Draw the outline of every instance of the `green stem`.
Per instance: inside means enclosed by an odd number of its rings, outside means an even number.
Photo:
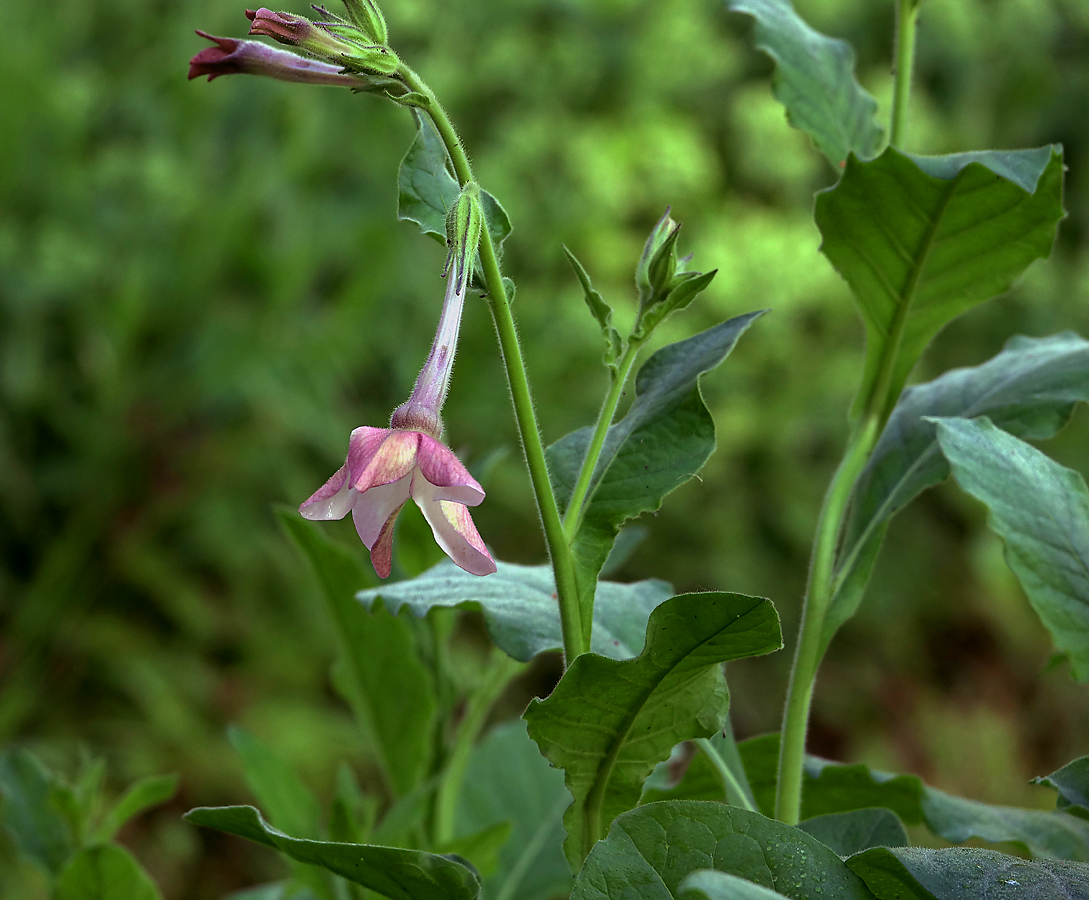
[[[486,722],[492,707],[516,674],[523,668],[522,664],[507,656],[503,651],[493,647],[489,663],[476,690],[469,700],[465,715],[458,728],[453,747],[437,791],[434,825],[434,841],[437,847],[448,842],[455,836],[456,814],[470,754]]]
[[[609,428],[613,421],[630,372],[642,343],[631,340],[612,375],[612,383],[601,410],[563,520],[565,534],[568,543],[574,539],[582,520],[585,504],[594,474]]]
[[[890,128],[890,145],[901,149],[906,139],[907,119],[913,67],[918,6],[920,0],[897,0],[898,16],[893,70],[894,78],[894,88]]]
[[[776,804],[776,818],[792,826],[799,822],[806,735],[816,675],[824,648],[824,628],[831,596],[833,569],[839,536],[853,487],[871,452],[879,433],[879,421],[877,415],[867,414],[852,433],[842,460],[828,488],[819,518],[798,640],[787,696],[781,739]]]
[[[589,650],[589,637],[582,628],[574,563],[549,477],[543,444],[535,413],[519,339],[494,246],[488,228],[483,228],[479,251],[488,298],[499,341],[525,457],[541,520],[555,578],[566,662],[570,663],[576,656]],[[474,180],[471,165],[453,125],[434,93],[413,70],[404,65],[402,76],[407,87],[427,98],[427,110],[446,147],[459,183],[463,185]]]
[[[728,798],[732,795],[739,801],[739,805],[748,810],[754,812],[758,811],[734,773],[722,757],[709,739],[697,739],[695,743],[703,751],[723,782]]]

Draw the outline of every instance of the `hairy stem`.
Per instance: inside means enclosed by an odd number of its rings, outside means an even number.
[[[486,226],[482,232],[479,250],[489,302],[498,337],[524,453],[541,520],[555,578],[566,662],[589,650],[589,637],[582,628],[574,565],[548,472],[543,444],[535,412],[521,348],[494,245]],[[401,77],[407,86],[427,99],[426,110],[443,140],[459,183],[463,185],[474,180],[471,165],[452,123],[434,93],[413,70],[404,65]]]
[[[819,517],[797,645],[788,690],[781,738],[776,803],[776,818],[792,826],[799,822],[806,735],[817,670],[822,656],[824,628],[830,601],[835,557],[840,533],[853,487],[875,444],[880,429],[878,417],[868,413],[852,433],[842,460],[828,488]]]
[[[917,11],[920,0],[897,0],[897,26],[893,69],[894,87],[890,127],[890,145],[901,149],[906,139],[907,118],[914,58],[917,17]]]
[[[581,523],[587,498],[594,474],[609,428],[612,423],[631,370],[641,346],[640,342],[630,341],[612,376],[612,381],[601,410],[565,513],[563,523],[567,542],[573,541]]]

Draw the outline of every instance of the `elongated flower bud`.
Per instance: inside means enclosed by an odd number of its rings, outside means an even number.
[[[367,82],[356,76],[343,73],[341,67],[307,59],[291,52],[270,47],[260,42],[214,36],[198,30],[197,34],[214,42],[216,46],[203,49],[190,60],[189,80],[205,75],[211,80],[223,75],[240,73],[258,75],[294,82],[343,86],[358,89],[367,87]]]

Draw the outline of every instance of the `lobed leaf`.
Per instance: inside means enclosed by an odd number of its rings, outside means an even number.
[[[338,843],[294,838],[270,826],[255,808],[247,806],[212,808],[202,807],[190,811],[184,816],[188,821],[239,836],[278,850],[293,860],[318,866],[394,900],[475,900],[479,895],[479,879],[475,872],[455,860],[422,851],[360,844]]]
[[[979,366],[949,371],[935,380],[906,389],[892,413],[866,466],[856,483],[837,568],[835,588],[824,632],[825,647],[840,626],[856,612],[890,518],[923,490],[947,478],[950,468],[938,446],[935,424],[926,417],[974,417],[986,415],[1004,431],[1034,440],[1052,436],[1068,422],[1077,401],[1089,401],[1089,342],[1070,331],[1044,338],[1013,337],[999,354]]]
[[[518,661],[527,661],[542,652],[562,649],[563,644],[553,576],[551,566],[527,566],[497,562],[497,572],[487,576],[473,576],[449,561],[444,561],[415,578],[359,592],[356,596],[365,608],[373,608],[381,601],[394,614],[407,607],[415,616],[424,617],[432,608],[454,608],[480,610],[492,639],[499,648]],[[593,652],[616,659],[625,659],[638,655],[643,646],[647,622],[652,610],[672,595],[671,586],[657,579],[628,584],[602,582],[598,585],[599,601],[594,611]]]
[[[676,896],[687,876],[702,869],[723,871],[796,900],[809,900],[820,895],[839,900],[873,900],[863,882],[832,851],[804,832],[755,813],[722,804],[697,801],[669,801],[640,807],[617,817],[606,839],[593,848],[577,880],[570,900],[664,900]]]
[[[769,600],[718,592],[675,596],[654,610],[647,625],[646,644],[639,658],[619,661],[588,653],[575,658],[547,700],[533,700],[524,715],[531,735],[551,764],[565,770],[565,782],[574,799],[563,818],[566,829],[565,855],[575,871],[615,816],[637,805],[645,778],[679,741],[713,735],[722,728],[728,707],[728,693],[720,662],[772,652],[782,647],[778,618]]]
[[[1089,682],[1089,492],[1081,475],[1054,462],[1032,446],[1003,431],[987,419],[937,418],[938,440],[959,485],[988,506],[988,525],[1004,541],[1006,561],[1018,578],[1030,602],[1060,650],[1069,657],[1075,678]]]
[[[862,878],[871,891],[881,900],[1022,900],[1050,900],[1082,898],[1089,896],[1089,865],[1053,860],[1030,861],[983,849],[878,848],[866,851],[847,860],[847,865]]]
[[[912,368],[933,336],[953,318],[1005,290],[1033,260],[1049,255],[1062,216],[1062,150],[1056,145],[1021,151],[988,151],[939,157],[910,156],[891,148],[866,163],[851,156],[840,182],[817,196],[815,218],[822,234],[822,251],[849,284],[866,327],[866,359],[862,385],[854,408],[857,414],[867,408],[880,416],[882,423],[888,417]]]
[[[784,106],[791,125],[807,133],[815,146],[837,167],[852,153],[863,159],[876,156],[883,142],[883,131],[876,121],[877,101],[859,85],[855,77],[855,56],[853,48],[846,41],[830,38],[813,29],[799,17],[788,0],[727,0],[728,7],[733,11],[750,15],[755,19],[754,44],[776,62],[776,71],[772,81],[774,97]]]

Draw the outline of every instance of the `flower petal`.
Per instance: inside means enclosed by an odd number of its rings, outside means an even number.
[[[326,483],[299,507],[299,512],[308,520],[330,520],[343,518],[352,507],[354,499],[348,479],[347,466],[342,466]]]
[[[383,529],[392,519],[408,499],[410,490],[411,475],[407,475],[398,481],[371,488],[362,494],[353,490],[355,501],[353,507],[353,518],[358,534],[365,545],[372,550],[382,534]]]
[[[476,575],[486,575],[494,573],[497,569],[474,524],[468,509],[464,504],[440,499],[421,502],[419,497],[413,496],[431,528],[436,541],[450,559],[467,572]]]
[[[485,493],[482,487],[471,475],[454,453],[442,443],[424,434],[420,434],[416,463],[419,471],[433,489],[426,495],[431,499],[451,501],[470,506],[477,506],[483,501]]]
[[[395,521],[404,503],[392,512],[381,527],[376,539],[371,547],[371,560],[376,573],[383,579],[389,577],[392,566],[392,544]]]
[[[348,462],[353,487],[361,493],[379,486],[399,481],[413,471],[416,462],[419,439],[423,436],[416,432],[364,427],[353,431]]]

